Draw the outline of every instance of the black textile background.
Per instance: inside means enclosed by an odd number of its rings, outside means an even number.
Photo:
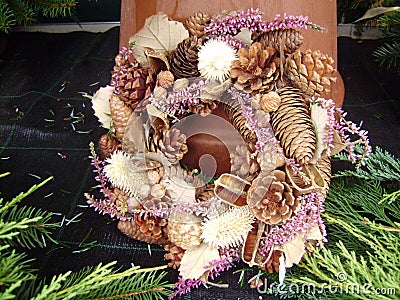
[[[1,196],[7,200],[51,175],[55,179],[24,200],[23,204],[36,206],[56,213],[56,222],[65,218],[63,225],[52,236],[66,247],[50,244],[46,248],[31,250],[28,255],[36,258],[34,266],[39,269],[39,275],[49,277],[58,273],[117,260],[119,266],[128,267],[133,264],[145,267],[167,264],[163,258],[164,250],[160,247],[151,245],[151,256],[146,244],[130,239],[119,232],[115,222],[108,217],[100,215],[91,208],[87,207],[84,195],[95,185],[93,170],[88,159],[90,141],[96,142],[105,130],[99,127],[91,107],[90,99],[81,96],[80,92],[93,94],[98,88],[109,84],[114,55],[118,53],[119,29],[115,28],[101,34],[79,32],[66,34],[14,33],[6,37],[8,44],[6,52],[1,56],[0,67],[0,173],[10,171],[11,175],[1,179],[0,186]],[[396,155],[400,156],[399,137],[400,118],[399,113],[399,77],[395,74],[379,73],[370,53],[378,43],[370,41],[361,43],[342,37],[339,41],[339,70],[346,84],[346,96],[343,108],[349,112],[348,118],[357,122],[364,121],[363,127],[370,131],[370,138],[373,145],[379,145]],[[183,298],[187,299],[269,299],[264,295],[258,294],[256,290],[237,285],[239,275],[229,271],[221,277],[221,281],[230,283],[230,289],[212,288],[208,290],[201,288]],[[176,282],[177,272],[171,270],[167,278],[172,282]],[[85,244],[96,240],[96,245],[85,251]],[[74,217],[81,221],[69,223]]]

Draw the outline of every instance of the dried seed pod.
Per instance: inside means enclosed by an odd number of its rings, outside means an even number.
[[[260,103],[260,107],[266,112],[272,112],[276,110],[279,106],[281,102],[281,98],[278,93],[272,91],[265,94],[261,95],[259,102]]]
[[[157,79],[156,86],[161,86],[159,87],[167,88],[171,87],[174,82],[174,78],[173,74],[169,71],[162,71],[157,75]]]
[[[317,167],[314,165],[307,165],[303,166],[303,171],[295,173],[292,167],[285,165],[285,171],[287,176],[286,181],[292,185],[294,189],[294,193],[296,197],[302,194],[313,192],[321,192],[326,189],[326,185],[325,181]]]
[[[257,257],[257,253],[261,239],[262,236],[265,230],[265,228],[266,224],[262,222],[256,221],[253,225],[252,229],[248,234],[242,249],[242,260],[250,266],[258,265],[262,264],[262,260],[261,262]]]
[[[223,173],[214,183],[214,192],[217,197],[221,200],[228,204],[235,206],[242,206],[246,205],[246,194],[245,189],[250,183],[237,176],[231,174]]]

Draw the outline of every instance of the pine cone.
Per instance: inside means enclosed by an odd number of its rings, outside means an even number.
[[[190,35],[193,36],[200,37],[204,35],[204,29],[209,23],[211,19],[211,16],[206,13],[198,12],[196,13],[185,20],[184,25],[189,32]]]
[[[279,258],[281,257],[282,253],[281,251],[277,250],[273,250],[273,252],[270,258],[269,259],[262,267],[263,270],[269,270],[267,271],[271,274],[275,273],[279,273]]]
[[[189,106],[189,109],[192,113],[199,114],[202,116],[206,116],[210,114],[218,107],[218,101],[204,102],[200,100],[200,103],[196,105]]]
[[[265,48],[259,43],[255,43],[251,45],[249,50],[242,48],[238,50],[237,54],[239,59],[234,61],[232,64],[231,73],[231,77],[235,87],[247,93],[264,93],[272,90],[274,86],[275,81],[279,76],[279,60],[274,49],[270,47]]]
[[[116,58],[115,62],[116,62],[112,72],[112,77],[111,84],[114,88],[116,93],[121,96],[126,105],[127,105],[133,109],[140,103],[140,101],[149,96],[153,89],[155,84],[154,79],[154,71],[150,69],[146,69],[140,68],[138,62],[132,57],[129,59],[125,59],[119,54]]]
[[[247,195],[248,203],[256,203],[256,205],[251,207],[254,214],[259,220],[269,224],[276,224],[289,218],[298,206],[298,201],[293,194],[292,188],[286,182],[286,175],[283,171],[275,170],[272,175],[260,174],[252,183]]]
[[[160,244],[165,244],[167,236],[167,220],[159,217],[147,215],[147,214],[142,215],[138,214],[135,214],[135,222],[139,229],[142,234],[155,240],[160,240]]]
[[[185,213],[175,213],[169,217],[168,226],[168,237],[171,242],[184,249],[189,249],[200,244],[202,242],[201,235],[201,218]]]
[[[207,184],[201,188],[199,193],[197,194],[196,199],[203,202],[209,201],[211,198],[215,197],[214,188],[214,184],[209,184],[211,183]]]
[[[170,70],[176,78],[188,78],[201,76],[198,70],[198,53],[201,42],[197,37],[189,37],[178,44],[175,50],[168,56],[168,60],[170,64]]]
[[[260,170],[260,166],[256,160],[250,158],[250,153],[245,145],[237,145],[234,151],[230,153],[231,161],[231,173],[249,181],[251,181],[256,176],[258,171]]]
[[[281,50],[286,54],[290,54],[300,48],[303,42],[303,35],[299,31],[295,29],[290,28],[288,29],[281,29],[270,31],[265,32],[261,34],[257,37],[256,42],[260,42],[264,48],[271,47],[275,49],[278,54]]]
[[[103,134],[100,138],[98,143],[100,152],[103,159],[109,158],[113,152],[114,152],[118,149],[121,149],[121,145],[118,140],[111,135],[109,134]]]
[[[307,164],[312,157],[316,148],[316,135],[310,115],[309,108],[308,106],[302,97],[300,91],[294,88],[283,88],[276,91],[281,96],[281,103],[277,110],[271,113],[271,125],[275,135],[280,142],[284,150],[285,156],[289,158],[294,158],[299,164]]]
[[[316,166],[319,170],[326,184],[326,190],[325,188],[322,192],[324,196],[325,197],[326,197],[329,189],[331,178],[331,157],[327,156],[326,157],[322,157],[317,161]]]
[[[141,231],[141,227],[134,221],[119,221],[118,224],[118,229],[123,233],[129,237],[149,244],[154,244],[163,245],[167,243],[167,239],[163,236],[161,237],[157,236],[155,237],[151,235],[146,235]]]
[[[125,105],[124,101],[118,96],[117,95],[113,95],[110,100],[110,107],[112,120],[115,131],[116,136],[119,141],[122,141],[125,133],[126,128],[133,111],[129,106]]]
[[[162,71],[157,75],[157,79],[156,86],[159,86],[165,88],[169,88],[174,82],[174,75],[169,71]]]
[[[153,135],[153,139],[152,144],[156,146],[166,157],[173,165],[180,160],[181,160],[183,156],[187,153],[188,149],[186,142],[186,136],[180,132],[180,130],[176,128],[171,129],[164,132],[158,132],[157,134]]]
[[[169,242],[164,246],[164,250],[168,252],[164,254],[164,259],[169,260],[168,265],[170,267],[174,269],[178,269],[180,267],[180,263],[185,251],[184,249],[178,246],[173,243]]]
[[[329,93],[330,89],[331,81],[336,82],[336,77],[333,76],[335,71],[333,67],[334,60],[331,57],[324,55],[319,51],[312,51],[309,49],[304,52],[297,50],[287,62],[285,68],[285,75],[287,76],[294,86],[299,88],[306,94],[310,96],[319,96],[323,93]]]
[[[115,199],[115,204],[117,209],[123,217],[128,211],[128,200],[130,197],[123,191],[115,187],[112,191],[112,198]]]
[[[150,195],[140,202],[142,203],[141,204],[146,210],[151,211],[167,212],[167,211],[170,206],[169,204],[170,200],[164,197],[155,197],[151,195]]]

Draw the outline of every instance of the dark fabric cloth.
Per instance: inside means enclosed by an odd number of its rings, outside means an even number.
[[[7,200],[49,176],[54,176],[54,180],[24,200],[23,204],[35,206],[55,213],[55,221],[63,223],[52,235],[59,245],[48,242],[47,248],[30,250],[29,256],[35,258],[34,267],[38,269],[40,276],[50,277],[55,274],[71,270],[76,271],[82,268],[116,260],[121,267],[128,267],[132,264],[147,267],[167,264],[163,258],[164,250],[160,247],[151,245],[150,250],[146,244],[130,239],[118,231],[116,222],[107,216],[100,215],[87,205],[83,193],[91,191],[96,184],[92,167],[88,158],[90,141],[97,143],[98,138],[106,131],[100,127],[93,113],[90,100],[82,96],[81,92],[92,94],[100,87],[109,84],[114,56],[118,53],[119,28],[115,28],[101,34],[78,32],[66,34],[16,33],[6,36],[8,46],[1,58],[0,73],[0,165],[0,173],[10,171],[11,175],[0,180],[1,196]],[[371,55],[378,42],[365,41],[361,43],[344,38],[339,40],[339,70],[345,82],[346,90],[344,109],[348,111],[349,118],[358,122],[363,121],[365,129],[369,130],[372,144],[379,145],[395,154],[400,155],[398,139],[400,121],[399,114],[399,78],[397,74],[379,73]],[[209,289],[201,288],[185,296],[184,299],[272,299],[249,288],[247,283],[242,287],[238,284],[239,276],[231,270],[220,276],[220,281],[230,283],[230,289],[213,288]],[[167,278],[171,282],[177,282],[177,271],[170,270]],[[246,280],[256,273],[246,272]],[[94,242],[94,247],[87,247],[89,242]]]

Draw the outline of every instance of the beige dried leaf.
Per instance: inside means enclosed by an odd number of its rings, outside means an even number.
[[[129,43],[134,45],[133,54],[137,61],[143,66],[149,66],[143,49],[146,47],[152,48],[156,52],[168,55],[180,42],[189,37],[189,34],[182,23],[177,21],[170,21],[167,15],[161,12],[146,19],[145,25],[135,34],[129,39]]]
[[[312,104],[311,107],[311,118],[314,124],[317,138],[316,151],[315,149],[313,158],[308,162],[314,164],[318,161],[317,160],[321,157],[326,144],[323,140],[324,135],[328,132],[329,128],[328,127],[329,117],[326,109],[317,104]]]
[[[207,270],[209,266],[211,261],[220,259],[219,250],[205,243],[201,243],[201,244],[197,246],[190,249],[186,250],[181,260],[181,264],[179,269],[179,273],[183,280],[190,279],[199,279]]]
[[[234,40],[238,40],[242,41],[242,45],[244,46],[248,46],[252,44],[252,42],[253,42],[251,38],[252,34],[248,28],[242,28],[239,33],[234,36],[233,37]]]
[[[331,156],[336,154],[340,152],[346,148],[346,144],[343,143],[339,135],[335,129],[334,133],[333,138],[334,136],[334,147],[331,151]]]

